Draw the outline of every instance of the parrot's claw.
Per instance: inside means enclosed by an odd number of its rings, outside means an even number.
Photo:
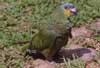
[[[28,55],[36,54],[36,50],[33,50],[27,49],[24,57],[26,57]]]
[[[26,52],[25,56],[23,57],[26,57],[28,55],[33,57],[33,59],[41,59],[45,60],[46,59],[44,55],[36,50],[27,49]]]

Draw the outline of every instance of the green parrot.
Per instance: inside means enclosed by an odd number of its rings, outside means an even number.
[[[69,38],[73,38],[72,37],[71,31],[72,25],[70,21],[70,18],[68,17],[75,15],[77,12],[74,6],[72,6],[74,5],[70,3],[66,3],[62,5],[56,8],[56,9],[51,15],[50,23],[49,21],[47,24],[44,24],[42,23],[38,25],[42,26],[42,25],[46,27],[40,27],[36,29],[34,29],[34,35],[29,44],[25,45],[23,48],[26,53],[25,56],[29,55],[33,57],[35,59],[39,58],[42,59],[46,59],[51,61],[52,60],[54,56],[56,56],[58,52],[59,52],[61,48],[65,46],[67,43]]]

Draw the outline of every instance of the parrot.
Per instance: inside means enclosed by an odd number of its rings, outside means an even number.
[[[50,21],[46,24],[40,23],[39,26],[40,24],[39,28],[35,29],[34,30],[34,34],[32,38],[29,43],[29,45],[28,43],[25,47],[24,45],[25,56],[30,55],[28,56],[32,56],[35,59],[42,59],[46,60],[44,59],[51,61],[55,55],[56,56],[58,54],[62,47],[66,46],[67,42],[68,42],[69,38],[72,38],[72,24],[70,20],[70,17],[75,15],[77,14],[77,10],[76,9],[72,3],[67,3],[63,4],[57,7],[55,10],[51,15]]]

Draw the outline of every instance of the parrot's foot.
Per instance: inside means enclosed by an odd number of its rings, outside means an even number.
[[[39,52],[35,50],[33,50],[27,49],[25,56],[26,57],[28,55],[32,57],[34,59],[41,59],[45,60],[46,59],[44,55]]]
[[[28,49],[27,49],[24,57],[28,56],[27,55],[31,56],[32,54],[36,54],[36,50],[32,51],[34,50]]]

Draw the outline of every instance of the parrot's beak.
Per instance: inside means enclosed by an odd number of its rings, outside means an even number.
[[[71,8],[73,9],[70,9],[71,14],[70,15],[72,16],[77,14],[77,12],[76,8]]]

